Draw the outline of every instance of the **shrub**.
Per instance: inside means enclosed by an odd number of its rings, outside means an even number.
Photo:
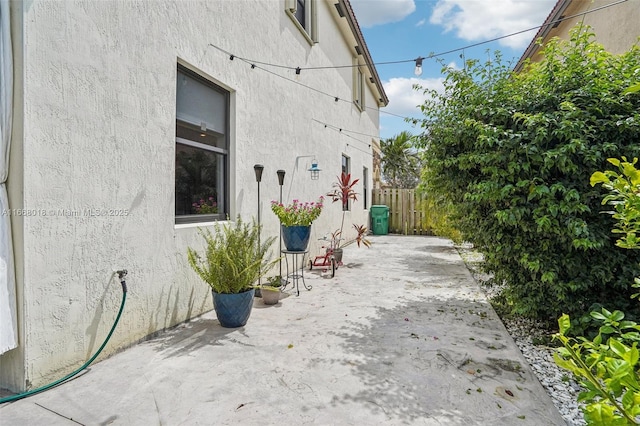
[[[430,193],[441,197],[452,206],[450,217],[456,229],[484,255],[485,269],[493,275],[496,282],[506,284],[505,295],[516,313],[547,320],[558,317],[562,312],[583,313],[592,303],[605,301],[621,311],[629,307],[630,284],[638,273],[640,253],[621,250],[616,247],[609,231],[613,223],[611,215],[602,214],[601,189],[589,187],[589,177],[594,170],[603,169],[608,157],[624,155],[630,158],[638,156],[640,135],[640,95],[622,93],[635,81],[640,64],[640,50],[636,46],[623,55],[614,56],[592,41],[593,35],[582,27],[572,30],[570,43],[554,39],[544,47],[544,61],[529,65],[521,74],[514,74],[497,53],[495,59],[483,65],[476,61],[467,61],[463,70],[445,68],[444,93],[424,90],[433,97],[422,105],[424,136],[420,141],[425,163],[424,183]]]
[[[617,310],[611,312],[602,307],[600,311],[592,310],[590,318],[602,324],[594,338],[579,336],[575,338],[568,337],[569,329],[581,329],[586,322],[582,318],[578,327],[572,326],[568,315],[563,315],[558,321],[560,332],[553,337],[561,342],[563,346],[554,355],[555,362],[561,367],[570,371],[578,378],[585,389],[577,399],[585,403],[584,416],[589,425],[617,425],[640,424],[637,419],[640,414],[640,401],[639,352],[637,346],[640,341],[640,327],[633,321],[625,320],[625,314]],[[640,190],[640,172],[635,166],[637,159],[629,163],[623,156],[622,161],[612,158],[607,161],[617,167],[618,171],[594,172],[589,182],[594,186],[600,183],[608,192],[601,203],[613,206],[614,211],[610,212],[616,221],[613,232],[621,235],[616,244],[621,247],[631,249],[640,249],[640,241],[637,236],[640,231],[640,205],[638,194]]]
[[[239,215],[234,223],[226,223],[217,225],[213,233],[208,229],[198,229],[205,242],[205,247],[202,254],[189,246],[187,253],[189,264],[205,283],[209,284],[216,293],[233,294],[250,290],[259,277],[264,276],[274,265],[278,260],[269,260],[269,250],[276,237],[270,237],[260,243],[260,236],[261,226],[254,221],[250,224],[243,222]]]
[[[597,336],[592,341],[582,337],[575,339],[567,337],[567,332],[571,325],[569,316],[563,315],[558,321],[560,332],[554,336],[564,345],[554,355],[555,362],[561,367],[570,371],[579,379],[585,390],[579,394],[578,401],[585,402],[584,417],[589,425],[599,425],[603,426],[640,424],[637,419],[640,414],[640,381],[638,376],[639,356],[637,345],[640,340],[640,327],[633,321],[623,321],[625,315],[618,310],[611,312],[603,308],[600,312],[595,311],[590,314],[603,323]]]

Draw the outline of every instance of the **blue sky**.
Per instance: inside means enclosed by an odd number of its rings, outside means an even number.
[[[399,61],[460,48],[541,25],[555,4],[557,0],[350,0],[374,62]],[[423,101],[422,95],[411,88],[413,84],[418,83],[425,87],[442,88],[441,65],[433,59],[424,59],[423,64],[423,74],[417,78],[414,73],[415,64],[411,62],[402,64],[380,65],[376,67],[390,101],[388,106],[381,110],[402,116],[421,117],[420,111],[415,107]],[[464,50],[464,58],[488,60],[488,52],[499,50],[506,61],[518,60],[538,30],[536,30]],[[405,129],[417,135],[422,130],[413,127],[399,118],[381,112],[380,117],[380,138],[392,137]],[[440,57],[449,65],[460,68],[462,64],[461,51]]]

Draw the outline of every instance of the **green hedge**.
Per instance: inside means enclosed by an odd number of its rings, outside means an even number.
[[[544,48],[544,59],[516,75],[498,54],[489,62],[467,61],[463,70],[442,68],[446,76],[444,93],[426,90],[433,97],[422,106],[424,135],[420,142],[426,166],[423,183],[429,191],[443,196],[454,205],[453,221],[465,238],[484,254],[486,268],[497,282],[506,284],[506,295],[515,313],[541,318],[555,318],[562,313],[583,313],[592,303],[607,302],[607,306],[627,308],[634,275],[639,275],[640,252],[616,248],[611,229],[614,223],[601,204],[602,189],[589,186],[589,178],[594,171],[604,169],[608,157],[637,157],[640,152],[640,94],[622,92],[640,79],[640,51],[637,47],[622,55],[611,55],[593,40],[594,35],[583,28],[575,28],[569,41],[552,40]]]

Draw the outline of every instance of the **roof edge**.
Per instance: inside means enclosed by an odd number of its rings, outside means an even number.
[[[543,23],[514,67],[514,72],[520,72],[522,69],[527,58],[529,58],[533,56],[539,48],[536,43],[539,38],[545,38],[549,33],[553,27],[551,23],[559,21],[562,14],[573,0],[558,0],[556,4]]]
[[[349,0],[337,0],[345,13],[345,17],[358,43],[362,48],[362,52],[365,58],[366,63],[373,77],[376,86],[380,93],[383,106],[388,106],[389,101],[369,51],[351,5]]]

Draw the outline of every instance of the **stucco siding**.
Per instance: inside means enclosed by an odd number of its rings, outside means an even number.
[[[350,102],[335,102],[331,94],[350,101],[352,94],[351,69],[308,70],[295,77],[294,71],[260,65],[279,76],[229,57],[209,43],[242,57],[292,66],[328,66],[351,63],[353,57],[333,18],[332,2],[317,1],[318,43],[312,46],[284,11],[283,1],[112,1],[106,2],[36,1],[23,3],[23,135],[13,144],[24,167],[21,189],[14,188],[12,200],[33,214],[13,222],[23,240],[16,248],[22,275],[18,284],[22,290],[24,387],[38,386],[69,372],[91,356],[109,331],[120,305],[121,291],[113,270],[127,268],[128,297],[123,317],[103,356],[132,344],[149,335],[212,309],[210,289],[193,274],[186,262],[186,247],[199,246],[198,225],[176,225],[174,210],[177,63],[184,65],[231,92],[230,131],[230,215],[249,220],[257,215],[258,201],[253,164],[264,164],[260,204],[264,236],[278,235],[278,221],[269,209],[269,201],[279,197],[276,169],[286,170],[284,199],[314,200],[328,191],[340,170],[342,153],[350,156],[353,173],[361,179],[363,166],[372,171],[372,156],[366,142],[358,142],[313,120],[371,135],[378,135],[377,96],[367,84],[366,104],[374,109],[362,113]],[[339,226],[342,213],[339,204],[329,204],[312,229],[313,250],[318,250],[316,239]],[[356,201],[345,222],[368,223],[368,212]],[[310,156],[315,156],[323,172],[317,182],[309,179]]]
[[[581,23],[586,26],[590,26],[597,42],[603,45],[606,50],[615,54],[620,54],[628,50],[637,43],[640,36],[640,0],[632,0],[606,7],[612,3],[606,0],[586,1],[582,0],[573,0],[568,2],[566,8],[556,20],[566,17],[556,26],[546,30],[546,34],[543,40],[545,43],[554,36],[564,40],[570,40],[570,31],[577,25]],[[531,53],[530,57],[532,62],[538,62],[542,60],[541,49],[537,46]],[[594,12],[582,14],[590,11]]]
[[[557,28],[558,33],[554,34],[563,39],[569,39],[569,32],[575,25],[582,23],[591,27],[596,36],[596,40],[603,45],[611,53],[618,54],[627,51],[633,44],[637,43],[640,36],[640,1],[635,0],[630,1],[566,20]],[[567,16],[574,15],[611,4],[604,0],[595,0],[591,2],[573,1],[563,15]]]

